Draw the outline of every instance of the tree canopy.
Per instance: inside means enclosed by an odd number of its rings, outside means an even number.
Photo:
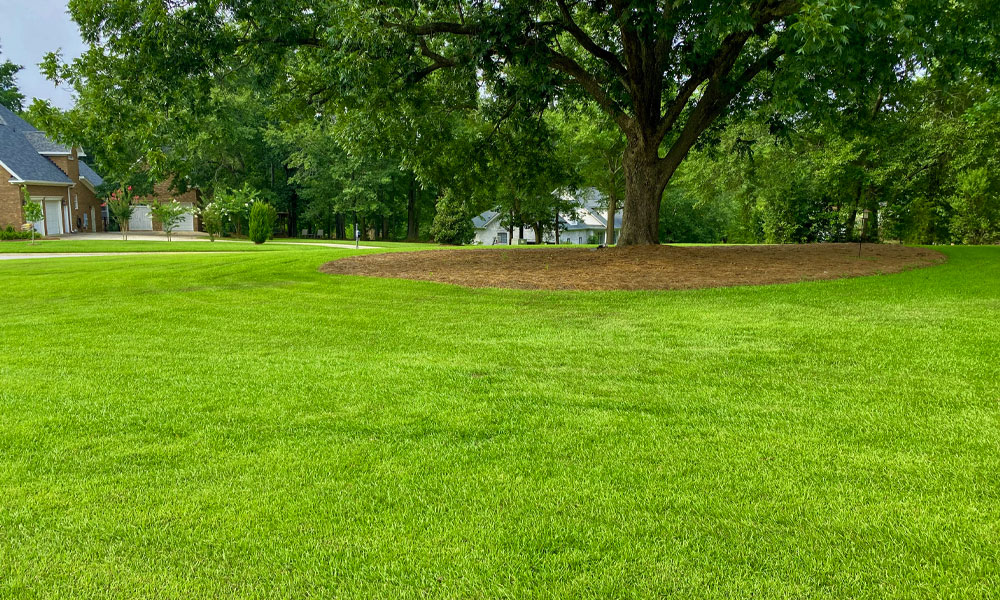
[[[1,51],[0,54],[0,104],[15,112],[20,112],[23,108],[24,95],[20,93],[16,83],[16,74],[23,68],[9,60],[3,59]]]
[[[550,188],[567,183],[595,185],[623,210],[622,244],[657,243],[668,225],[674,235],[733,235],[722,223],[738,215],[762,215],[754,190],[777,195],[779,187],[758,161],[786,159],[803,168],[786,210],[768,213],[796,223],[772,231],[743,227],[747,239],[810,239],[803,202],[835,209],[841,224],[831,239],[857,237],[855,217],[886,202],[876,181],[891,148],[884,136],[916,113],[917,84],[942,92],[969,80],[986,89],[997,78],[997,12],[990,0],[680,0],[676,1],[552,0],[457,1],[192,0],[164,3],[157,0],[71,0],[69,7],[91,49],[69,65],[50,54],[43,68],[51,78],[73,84],[80,98],[77,109],[61,116],[37,107],[36,114],[72,140],[92,146],[105,167],[118,174],[145,163],[154,174],[172,173],[179,185],[228,186],[249,181],[294,215],[341,221],[357,208],[384,233],[399,226],[411,240],[433,219],[419,208],[447,198],[449,210],[503,209],[529,225],[526,189],[550,211],[557,207]],[[693,177],[723,195],[695,202],[681,191]],[[679,228],[678,215],[715,219],[711,228]],[[788,145],[755,150],[758,162],[747,161],[750,149],[789,132]],[[735,179],[704,180],[722,166]],[[741,206],[707,210],[736,195]],[[818,181],[838,184],[827,194]],[[741,180],[739,195],[725,190]],[[669,220],[659,212],[672,201]],[[817,161],[803,166],[803,152]]]

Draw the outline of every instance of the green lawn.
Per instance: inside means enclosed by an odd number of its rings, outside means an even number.
[[[320,264],[353,251],[265,244],[271,251],[207,255],[103,257],[0,262],[0,597],[303,598],[988,598],[1000,588],[1000,248],[943,248],[951,260],[942,266],[889,276],[779,286],[679,292],[587,293],[474,290],[430,283],[322,275]]]
[[[64,253],[87,252],[237,252],[282,250],[282,246],[271,244],[256,245],[250,242],[221,242],[217,243],[182,241],[165,242],[161,241],[121,241],[117,240],[97,241],[69,240],[48,240],[34,242],[8,241],[0,243],[0,254],[9,253]]]

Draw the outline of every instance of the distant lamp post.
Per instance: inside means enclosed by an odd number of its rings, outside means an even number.
[[[864,209],[861,216],[861,225],[859,237],[859,252],[858,257],[861,258],[863,240],[864,240],[866,230],[866,226],[870,213],[870,209]]]

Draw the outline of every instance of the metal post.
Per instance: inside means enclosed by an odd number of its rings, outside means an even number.
[[[866,208],[862,213],[862,220],[861,227],[859,233],[859,246],[858,257],[861,258],[862,251],[863,237],[864,237],[867,218],[869,212]]]

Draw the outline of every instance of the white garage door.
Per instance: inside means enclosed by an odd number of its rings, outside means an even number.
[[[33,227],[37,233],[44,235],[45,233],[44,208],[43,211],[43,218],[38,221],[32,222]],[[32,197],[32,201],[40,204],[43,201],[39,200],[35,200]]]
[[[46,199],[44,208],[45,210],[45,226],[47,235],[58,235],[62,234],[62,213],[60,200]]]
[[[152,231],[152,219],[149,207],[145,205],[138,205],[135,208],[130,219],[129,226],[129,231]]]
[[[192,212],[193,211],[193,207],[192,203],[179,203],[186,211],[175,229],[177,231],[194,231],[194,220]]]

